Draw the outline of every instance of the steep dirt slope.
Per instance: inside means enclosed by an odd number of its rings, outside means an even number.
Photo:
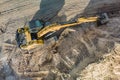
[[[103,58],[105,58],[97,63],[93,63],[88,66],[82,71],[81,70],[80,77],[76,78],[79,80],[99,80],[97,79],[102,80],[120,80],[119,78],[120,74],[120,54],[119,49],[120,51],[120,45],[119,44],[115,44],[115,47],[113,51],[106,55],[105,54]]]
[[[89,66],[85,68],[82,72],[79,73],[81,73],[79,78],[77,79],[80,80],[99,80],[97,79],[102,80],[120,80],[119,78],[120,74],[120,50],[119,52],[120,48],[120,44],[119,41],[120,43],[119,39],[120,41],[119,36],[120,38],[119,34],[120,22],[119,23],[120,18],[113,18],[107,26],[109,27],[104,27],[105,30],[101,30],[104,31],[108,31],[104,33],[107,33],[106,39],[102,39],[102,41],[109,41],[114,43],[114,46],[110,47],[113,49],[106,48],[108,49],[106,49],[105,48],[100,51],[102,51],[105,49],[106,50],[112,50],[107,53],[109,54],[106,54],[102,57],[103,59],[95,63],[90,64]],[[104,43],[100,45],[103,45],[107,42]],[[109,45],[108,43],[106,46]]]

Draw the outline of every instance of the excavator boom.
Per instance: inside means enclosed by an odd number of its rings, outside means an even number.
[[[91,17],[87,18],[80,18],[76,21],[78,22],[67,24],[62,25],[58,24],[46,26],[44,29],[40,30],[37,34],[38,37],[41,37],[49,32],[51,32],[59,30],[62,28],[70,27],[84,23],[89,22],[93,22],[98,20],[98,17]]]

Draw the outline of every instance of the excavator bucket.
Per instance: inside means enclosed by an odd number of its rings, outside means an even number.
[[[102,13],[104,14],[100,14],[99,18],[98,16],[98,21],[97,22],[98,26],[108,23],[109,19],[108,15],[106,14],[108,13]]]

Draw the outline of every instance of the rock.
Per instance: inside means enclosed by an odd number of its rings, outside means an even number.
[[[2,73],[5,73],[5,76],[9,76],[12,72],[12,70],[8,64],[6,63],[5,62],[3,66],[4,66],[3,70],[4,68],[4,72]]]
[[[4,80],[4,78],[0,77],[0,80]]]
[[[6,80],[16,80],[15,76],[9,76],[4,79]]]

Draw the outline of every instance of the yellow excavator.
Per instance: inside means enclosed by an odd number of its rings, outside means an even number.
[[[78,18],[77,21],[71,22],[73,23],[61,24],[49,24],[49,25],[44,22],[45,21],[39,20],[33,20],[29,22],[29,26],[28,27],[18,28],[16,32],[16,40],[18,45],[21,49],[28,50],[35,48],[36,46],[40,46],[40,45],[44,44],[44,39],[47,34],[48,36],[50,32],[54,32],[59,30],[63,28],[70,27],[74,27],[72,26],[83,24],[81,23],[96,22],[100,24],[104,24],[108,22],[108,17],[106,13],[104,13],[99,16],[94,17],[82,18]]]

